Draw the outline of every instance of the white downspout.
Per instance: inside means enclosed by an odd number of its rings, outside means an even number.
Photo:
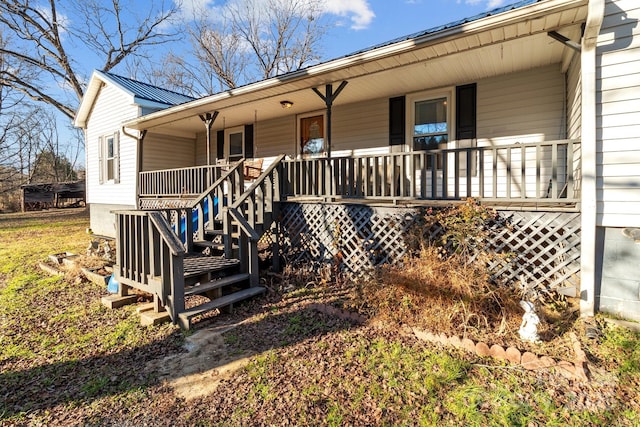
[[[582,101],[581,112],[582,166],[581,211],[581,279],[580,306],[581,316],[593,316],[595,311],[596,271],[596,227],[597,209],[596,182],[597,176],[596,159],[597,145],[596,122],[597,111],[596,106],[596,56],[597,40],[603,20],[605,0],[589,0],[588,7],[588,13],[581,48]]]

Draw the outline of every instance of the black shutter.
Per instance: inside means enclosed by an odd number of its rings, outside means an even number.
[[[244,129],[244,145],[245,143],[244,152],[244,158],[250,159],[254,157],[254,144],[253,137],[254,139],[253,130],[254,126],[252,125],[246,125]]]
[[[217,159],[224,159],[224,130],[221,130],[217,132]]]
[[[405,98],[404,96],[389,98],[389,144],[392,146],[405,144]]]
[[[472,139],[476,138],[476,111],[477,85],[475,83],[456,87],[456,140],[468,139]]]

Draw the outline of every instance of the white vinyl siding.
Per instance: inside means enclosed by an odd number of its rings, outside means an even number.
[[[96,99],[90,118],[87,123],[86,136],[87,164],[87,203],[92,204],[102,203],[107,204],[119,203],[123,205],[136,206],[136,169],[137,155],[136,150],[137,140],[126,135],[121,132],[121,122],[138,116],[138,107],[131,104],[131,97],[126,94],[119,89],[107,84],[101,90]],[[100,183],[101,158],[100,151],[106,147],[100,143],[101,138],[119,133],[118,149],[119,177],[119,184],[108,180],[105,175],[104,184]]]
[[[597,187],[597,225],[608,227],[640,227],[640,145],[640,24],[640,3],[636,0],[608,0],[605,5],[605,16],[598,39],[597,58],[597,116],[596,120],[597,136],[597,168],[598,172]]]
[[[148,133],[143,142],[143,170],[148,171],[166,169],[189,167],[194,166],[195,154],[195,139],[158,134]]]

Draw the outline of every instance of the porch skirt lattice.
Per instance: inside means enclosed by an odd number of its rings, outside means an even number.
[[[276,232],[280,245],[281,255],[288,265],[298,265],[305,263],[322,263],[339,264],[342,269],[353,274],[363,274],[382,264],[402,262],[409,253],[410,241],[416,233],[415,227],[425,208],[389,207],[371,206],[355,204],[284,203],[281,207],[281,220]],[[522,279],[551,289],[566,288],[579,288],[580,261],[580,213],[499,211],[499,223],[510,226],[493,227],[490,246],[511,256],[493,261],[489,268],[493,280],[506,284],[513,284]],[[434,239],[443,233],[441,229],[421,229],[421,234]]]

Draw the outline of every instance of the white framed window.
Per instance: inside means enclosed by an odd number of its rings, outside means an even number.
[[[109,183],[119,183],[119,173],[120,169],[119,160],[119,132],[114,132],[116,133],[104,135],[99,138],[99,180],[100,184]]]
[[[245,128],[242,126],[238,127],[225,129],[225,149],[225,157],[229,162],[233,162],[238,161],[245,156],[245,134],[244,136]]]
[[[452,118],[452,92],[448,90],[435,92],[425,92],[412,95],[408,98],[409,107],[408,124],[407,129],[410,134],[408,139],[411,145],[410,149],[417,151],[424,150],[429,150],[446,149],[449,143],[452,139],[452,130],[454,126]],[[442,156],[438,155],[436,168],[442,169]],[[428,167],[431,167],[431,159],[428,159]]]
[[[326,153],[326,112],[315,112],[298,116],[298,135],[299,145],[298,149],[300,154],[304,156],[319,156]]]

